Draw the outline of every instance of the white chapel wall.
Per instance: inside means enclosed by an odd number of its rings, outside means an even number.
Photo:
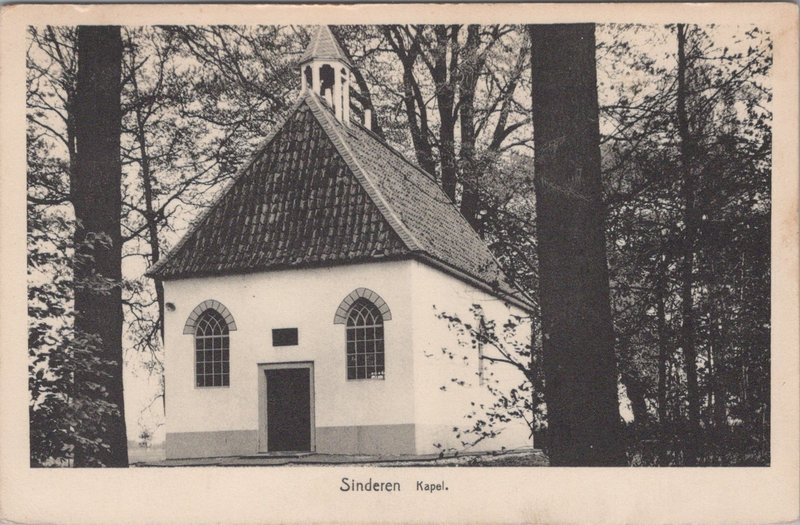
[[[484,386],[479,385],[477,352],[469,346],[459,346],[456,333],[449,329],[446,320],[437,318],[437,313],[457,314],[464,322],[473,322],[474,318],[470,311],[471,304],[480,304],[486,317],[495,320],[499,327],[512,315],[526,315],[520,308],[506,306],[503,301],[441,271],[421,263],[414,263],[413,279],[414,311],[414,352],[416,412],[416,439],[418,452],[433,452],[437,450],[432,444],[438,443],[447,448],[463,449],[452,428],[469,426],[472,420],[464,418],[471,410],[471,404],[490,403],[492,398]],[[532,443],[527,426],[520,420],[498,427],[503,430],[498,437],[483,441],[471,450],[497,450],[503,447],[510,448],[529,447]],[[504,364],[489,365],[484,361],[484,376],[498,381],[509,389],[518,385],[522,378],[519,371]],[[526,343],[529,339],[529,326],[517,332],[517,338]],[[455,354],[453,360],[443,353],[442,347]],[[453,378],[464,381],[464,386],[451,382]]]
[[[249,430],[258,429],[258,364],[297,361],[314,361],[316,427],[410,424],[414,418],[411,339],[411,261],[377,263],[176,280],[165,283],[166,301],[175,305],[175,311],[166,312],[166,377],[167,433]],[[392,320],[385,322],[386,354],[386,380],[347,380],[345,362],[345,327],[333,322],[336,309],[347,294],[361,286],[380,294],[392,311]],[[237,330],[230,333],[230,387],[197,388],[194,382],[193,336],[183,334],[184,324],[193,308],[206,299],[215,299],[226,306],[235,319]],[[299,329],[299,346],[273,347],[271,337],[272,328],[293,328]]]

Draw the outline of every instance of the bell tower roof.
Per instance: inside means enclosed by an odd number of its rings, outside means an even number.
[[[352,65],[330,29],[327,25],[322,25],[315,28],[308,46],[300,59],[300,64],[315,60],[338,60],[351,67]]]

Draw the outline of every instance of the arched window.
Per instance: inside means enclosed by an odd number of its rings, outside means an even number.
[[[381,379],[385,378],[383,316],[374,303],[362,297],[358,299],[351,305],[346,322],[347,358],[347,379]]]
[[[229,327],[224,317],[216,309],[210,308],[202,313],[196,322],[195,341],[195,367],[196,387],[229,386]]]
[[[337,104],[341,103],[343,109],[348,102],[348,86],[347,84],[348,78],[346,70],[343,67],[340,71],[341,87],[341,101],[337,101]]]
[[[320,67],[320,90],[319,94],[325,97],[325,93],[329,88],[333,93],[333,89],[335,82],[335,70],[329,65],[325,64]]]

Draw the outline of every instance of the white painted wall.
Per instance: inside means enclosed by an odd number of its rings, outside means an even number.
[[[308,269],[301,269],[228,276],[185,279],[165,282],[165,301],[176,305],[175,311],[167,311],[165,320],[166,424],[168,433],[226,430],[256,430],[258,426],[258,363],[314,361],[316,426],[379,425],[412,423],[414,419],[411,311],[411,273],[414,263],[409,260]],[[384,298],[392,313],[392,319],[385,323],[386,379],[350,381],[346,380],[344,324],[332,324],[337,307],[349,293],[359,287],[369,288]],[[238,330],[230,333],[230,387],[196,388],[194,381],[193,335],[183,335],[184,325],[191,311],[205,299],[215,299],[227,307],[235,319]],[[271,329],[298,327],[299,346],[272,347]]]
[[[469,412],[470,404],[490,401],[485,388],[478,385],[476,354],[469,348],[460,347],[445,321],[437,318],[433,307],[468,318],[470,304],[481,303],[487,315],[502,323],[510,313],[523,314],[519,309],[506,307],[502,301],[440,271],[415,261],[387,262],[165,281],[165,301],[175,305],[175,310],[165,312],[166,429],[168,433],[259,429],[257,364],[302,361],[314,361],[316,427],[407,424],[416,423],[417,453],[435,452],[434,443],[461,448],[451,428],[470,423],[463,417]],[[347,380],[345,362],[345,327],[332,322],[338,305],[353,289],[367,287],[380,295],[390,307],[393,318],[385,323],[386,380]],[[234,317],[238,330],[230,333],[230,387],[195,387],[193,336],[182,332],[191,311],[208,298],[223,303]],[[485,450],[530,446],[527,428],[520,423],[507,425],[499,438],[481,443],[476,449]],[[298,328],[299,346],[272,347],[271,334],[273,328]],[[494,371],[494,378],[510,388],[519,384],[520,373],[500,364],[486,369]],[[444,346],[460,356],[451,361],[440,351]],[[472,384],[463,388],[451,383],[453,376]]]
[[[412,272],[414,331],[413,335],[414,353],[416,437],[418,453],[438,451],[432,444],[438,443],[446,447],[463,449],[452,428],[470,426],[472,421],[464,417],[471,412],[471,403],[479,404],[491,402],[491,396],[485,387],[479,385],[477,352],[469,346],[459,346],[455,332],[451,331],[446,320],[437,318],[437,313],[444,312],[457,315],[468,323],[475,318],[470,312],[471,304],[481,304],[486,318],[495,320],[500,327],[512,315],[526,315],[521,309],[506,306],[503,301],[423,263],[414,262]],[[497,428],[503,431],[498,437],[481,442],[472,450],[497,450],[502,447],[511,448],[531,446],[528,427],[520,420]],[[521,372],[504,364],[484,365],[484,375],[508,390],[518,385],[522,379]],[[529,327],[517,331],[518,340],[527,343],[530,337]],[[452,377],[465,381],[468,385],[461,386],[451,382]],[[441,351],[445,347],[456,356],[452,360]]]

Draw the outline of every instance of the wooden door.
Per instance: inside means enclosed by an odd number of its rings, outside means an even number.
[[[311,410],[310,387],[310,372],[309,368],[266,369],[267,405],[267,448],[268,452],[285,451],[311,451]]]

